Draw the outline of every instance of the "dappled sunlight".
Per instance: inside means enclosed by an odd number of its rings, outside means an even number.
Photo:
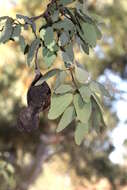
[[[17,117],[22,108],[27,105],[27,91],[35,75],[33,61],[30,67],[26,64],[27,58],[22,52],[18,42],[9,41],[9,43],[4,44],[0,44],[0,190],[26,190],[127,190],[127,146],[123,143],[127,138],[127,73],[127,51],[126,36],[127,0],[120,1],[116,0],[87,0],[85,6],[92,12],[94,12],[101,16],[104,21],[100,26],[103,35],[102,39],[97,44],[95,48],[91,49],[88,56],[76,45],[74,45],[75,59],[84,65],[85,69],[90,73],[89,75],[93,80],[97,80],[104,85],[111,95],[111,99],[107,98],[101,98],[104,102],[104,118],[108,127],[103,129],[101,133],[97,133],[90,128],[90,133],[86,135],[81,146],[77,146],[74,141],[74,136],[75,122],[72,122],[69,127],[60,133],[56,133],[58,119],[50,122],[47,118],[47,110],[40,114],[40,118],[39,129],[29,133],[20,133],[17,129]],[[0,16],[8,15],[14,17],[18,13],[33,16],[38,15],[44,11],[49,1],[35,0],[30,1],[24,0],[0,0]],[[39,66],[43,74],[48,70],[44,64],[44,58],[42,58],[42,50],[39,50]],[[58,68],[62,69],[65,67],[59,52],[58,56],[50,69],[54,68],[54,64]],[[28,44],[33,38],[34,34],[29,30],[22,33],[26,37]],[[50,87],[54,85],[55,76],[47,80]],[[69,84],[71,77],[67,76],[67,81]],[[40,19],[38,25],[43,21]],[[62,101],[61,104],[66,102]]]

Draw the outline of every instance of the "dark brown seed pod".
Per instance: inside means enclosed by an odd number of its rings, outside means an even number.
[[[38,128],[39,124],[39,113],[33,110],[34,109],[30,106],[28,107],[26,107],[22,109],[19,115],[17,122],[17,127],[19,131],[24,132],[22,131],[29,132]]]
[[[39,75],[36,75],[32,83],[29,88],[28,92],[27,93],[27,102],[28,106],[32,106],[34,109],[38,110],[38,112],[42,111],[48,107],[49,107],[50,103],[51,91],[47,83],[45,82],[44,81],[41,85],[35,86],[36,83],[42,76],[41,72]]]
[[[38,75],[37,73],[29,88],[27,94],[27,101],[28,107],[23,108],[20,113],[17,122],[17,127],[20,131],[24,131],[29,132],[33,130],[38,128],[39,124],[39,113],[49,107],[50,103],[51,93],[51,91],[47,83],[45,82],[44,81],[41,85],[35,86],[36,82],[42,77],[42,74],[40,72]]]

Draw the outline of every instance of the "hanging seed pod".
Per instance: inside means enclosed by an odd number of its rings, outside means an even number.
[[[22,109],[19,115],[17,122],[17,126],[18,130],[22,132],[24,131],[29,132],[38,128],[39,124],[39,113],[34,111],[32,107],[30,106],[28,107],[26,107]]]
[[[17,127],[20,131],[24,131],[29,132],[33,130],[38,128],[39,124],[39,113],[49,107],[50,103],[51,91],[47,83],[45,82],[44,81],[41,85],[35,86],[36,82],[42,77],[42,75],[40,72],[38,75],[37,73],[29,88],[27,94],[27,101],[28,107],[23,108],[20,113],[17,122]]]
[[[41,85],[35,86],[36,83],[42,76],[41,72],[40,74],[37,74],[34,79],[29,88],[27,95],[27,102],[28,106],[31,106],[39,112],[40,112],[49,107],[50,103],[51,91],[47,83],[45,82],[44,81]]]

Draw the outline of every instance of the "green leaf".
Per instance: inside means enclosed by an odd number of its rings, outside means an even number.
[[[63,52],[62,50],[62,57],[64,62],[72,64],[74,60],[74,54],[72,44],[69,44],[66,48],[65,47]]]
[[[111,97],[109,93],[104,86],[100,83],[95,81],[91,81],[89,85],[90,88],[92,92],[102,95],[102,96]]]
[[[97,133],[100,133],[101,127],[101,115],[100,111],[99,111],[96,109],[93,114],[92,117],[93,123],[93,127]]]
[[[52,27],[48,27],[46,28],[42,28],[40,32],[40,36],[42,40],[43,40],[45,45],[50,51],[54,51],[54,52],[58,50],[58,48],[56,44],[56,41],[54,39],[54,35],[53,28]]]
[[[81,95],[83,100],[87,103],[88,102],[90,102],[90,100],[92,93],[89,87],[85,85],[81,86],[79,89],[80,95]]]
[[[67,72],[66,71],[62,71],[58,73],[57,74],[56,81],[55,82],[54,89],[58,88],[63,82],[64,84],[65,79],[67,76]]]
[[[73,2],[73,0],[59,0],[59,2],[57,2],[61,5],[65,5],[64,6],[69,4]]]
[[[81,45],[82,50],[88,55],[89,55],[89,48],[88,44],[83,42]]]
[[[49,71],[42,76],[39,81],[36,82],[35,86],[41,85],[42,83],[55,75],[60,72],[62,71],[59,69],[53,69]]]
[[[95,93],[100,94],[101,93],[100,88],[97,82],[95,81],[91,81],[89,84],[91,91]]]
[[[77,8],[76,12],[75,13],[79,20],[80,23],[82,21],[90,24],[94,24],[94,22],[92,18],[90,18],[92,17],[88,15],[88,11],[87,14],[85,13],[83,9],[83,5],[82,4],[80,8]]]
[[[92,24],[87,23],[83,23],[82,26],[83,31],[84,35],[84,39],[86,42],[87,43],[92,47],[95,47],[96,45],[96,41],[97,37],[94,25]]]
[[[99,107],[102,113],[103,114],[104,114],[104,110],[100,99],[94,92],[92,95],[95,101]]]
[[[96,22],[97,24],[101,24],[104,23],[104,20],[101,16],[94,13],[89,13],[89,14],[95,23]]]
[[[21,50],[24,54],[24,52],[26,45],[25,40],[23,36],[20,36],[19,38],[20,48],[21,46]]]
[[[61,45],[62,47],[68,44],[70,39],[69,36],[70,35],[66,32],[64,32],[60,35],[58,43],[60,47]]]
[[[1,32],[0,39],[0,43],[6,43],[8,40],[9,42],[9,40],[11,37],[13,30],[12,23],[13,25],[13,19],[12,19],[9,17],[8,17],[5,23],[5,25],[3,31]]]
[[[78,45],[88,56],[89,54],[89,46],[84,40],[83,42],[79,36],[77,36],[76,39]]]
[[[70,93],[66,93],[68,94],[60,95],[53,95],[53,97],[51,99],[51,106],[48,114],[48,118],[51,119],[55,119],[59,117],[71,103],[73,99],[73,95]]]
[[[75,108],[77,115],[77,117],[81,122],[86,123],[87,123],[91,115],[92,108],[91,104],[91,100],[89,103],[85,103],[82,99],[80,95],[80,93],[79,95],[78,93],[74,95],[74,100],[73,100]]]
[[[19,19],[23,19],[24,21],[26,17],[28,20],[28,17],[20,14],[16,14],[16,18]]]
[[[56,57],[56,55],[53,51],[52,53],[51,51],[44,47],[43,49],[42,47],[42,52],[44,61],[47,68],[51,67]]]
[[[28,17],[20,14],[16,14],[16,18],[19,19],[23,19],[25,23],[27,23],[31,25],[32,23],[31,19]]]
[[[104,121],[102,113],[100,107],[97,103],[95,99],[93,97],[92,102],[92,107],[94,111],[92,114],[92,119],[91,117],[92,121],[92,125],[94,126],[92,126],[95,130],[98,134],[99,133],[103,130],[101,129],[104,128],[106,126]]]
[[[81,45],[82,50],[88,55],[89,55],[89,48],[90,46],[86,41],[84,37],[83,32],[79,27],[79,26],[76,25],[77,31],[77,42],[80,47]]]
[[[72,92],[74,90],[72,86],[68,84],[63,84],[61,85],[55,90],[55,94],[63,94],[68,92]]]
[[[96,35],[98,40],[100,40],[102,38],[102,34],[100,30],[97,26],[98,25],[93,26],[95,27]]]
[[[69,106],[65,111],[62,116],[59,123],[56,131],[59,132],[66,128],[75,118],[76,116],[74,106]]]
[[[58,10],[53,13],[55,14],[52,14],[52,18],[51,18],[53,22],[54,22],[58,21],[59,17],[59,11]]]
[[[32,61],[33,60],[36,49],[38,48],[40,43],[40,39],[39,38],[35,38],[37,39],[33,40],[30,46],[27,57],[27,63],[29,66]]]
[[[84,124],[85,123],[80,123],[80,121],[76,127],[76,129],[74,135],[75,141],[77,145],[80,145],[82,142],[84,138],[88,133],[89,129],[88,123]]]
[[[104,86],[105,85],[101,85],[103,84],[97,82],[99,86],[102,96],[105,96],[110,98],[111,97],[108,91]]]
[[[90,77],[89,73],[82,67],[82,64],[81,66],[78,64],[76,64],[75,67],[75,73],[76,79],[77,79],[79,83],[83,83],[83,84],[87,83]]]
[[[52,43],[50,43],[47,47],[50,51],[55,52],[56,52],[60,49],[59,48],[57,45],[55,40],[53,40]]]
[[[33,32],[36,33],[36,25],[34,21],[30,18],[28,16],[20,15],[22,14],[17,14],[16,17],[18,19],[23,19],[25,24],[24,27],[25,31],[26,29],[27,31],[28,27],[27,25],[29,24],[31,27]]]
[[[47,48],[51,51],[52,51],[54,46],[55,46],[54,34],[53,29],[52,27],[48,27],[47,26],[46,31],[44,38],[44,42]]]
[[[21,26],[20,25],[16,25],[13,29],[12,35],[11,38],[17,37],[20,36],[21,30]]]
[[[64,18],[64,20],[58,22],[53,24],[53,28],[57,30],[61,30],[59,31],[63,30],[69,32],[69,31],[74,32],[75,32],[75,27],[73,23],[70,19],[66,18]]]
[[[44,38],[46,34],[46,29],[44,28],[43,27],[40,31],[40,37],[44,42]]]

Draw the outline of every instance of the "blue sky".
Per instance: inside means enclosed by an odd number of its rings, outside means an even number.
[[[116,92],[112,95],[116,97],[116,100],[112,102],[112,106],[111,111],[116,113],[119,120],[118,124],[117,125],[109,135],[114,146],[115,146],[115,150],[111,153],[109,158],[110,158],[113,163],[124,164],[124,158],[123,158],[126,153],[127,156],[127,151],[125,147],[123,145],[125,139],[127,139],[127,123],[124,122],[127,120],[127,80],[123,80],[119,75],[119,73],[114,73],[107,69],[106,68],[104,75],[100,77],[100,80],[98,81],[105,82],[106,82],[107,78],[113,85],[113,86],[116,90]]]

